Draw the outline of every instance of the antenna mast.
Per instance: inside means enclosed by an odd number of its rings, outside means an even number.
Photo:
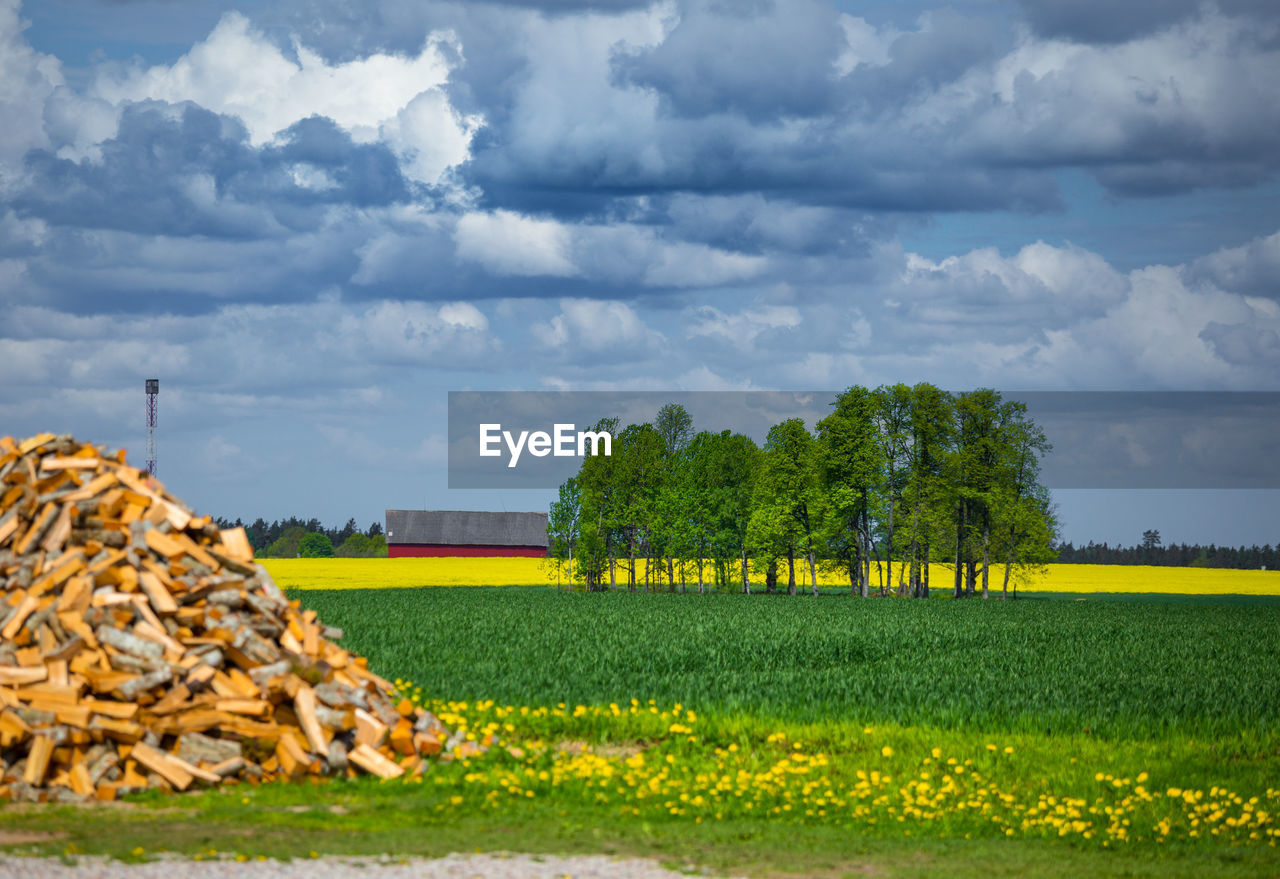
[[[157,420],[158,379],[147,379],[145,383],[146,399],[147,445],[147,458],[146,469],[149,475],[154,476],[156,471],[155,431]]]

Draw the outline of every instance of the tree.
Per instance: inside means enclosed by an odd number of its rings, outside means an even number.
[[[942,465],[952,434],[952,401],[950,395],[930,384],[922,383],[910,388],[908,457],[905,493],[911,516],[908,526],[909,594],[913,597],[929,597],[929,570],[933,537],[940,529],[939,512],[944,487]]]
[[[650,556],[653,535],[657,517],[656,501],[661,485],[664,444],[656,429],[649,424],[627,426],[614,441],[613,456],[616,460],[615,471],[617,499],[615,524],[620,531],[629,556],[629,588],[634,591],[637,586],[636,563],[638,553],[643,552],[647,562]],[[649,565],[646,564],[645,590],[648,590]]]
[[[748,570],[748,547],[747,536],[751,511],[751,500],[760,457],[760,450],[749,437],[727,431],[718,434],[715,442],[718,480],[714,483],[713,507],[715,511],[717,555],[726,558],[733,556],[740,558],[743,593],[750,594],[750,584]]]
[[[873,418],[875,399],[868,389],[852,385],[833,402],[834,411],[818,423],[819,453],[822,484],[829,508],[825,542],[840,553],[849,573],[851,589],[865,597],[869,594],[869,553],[872,495],[879,478],[882,456]]]
[[[589,592],[603,589],[604,575],[608,570],[610,589],[616,586],[616,552],[619,531],[617,524],[619,518],[617,508],[622,487],[617,460],[614,455],[598,455],[584,457],[578,476],[581,507],[578,553],[579,571]],[[618,418],[600,419],[591,430],[598,432],[607,430],[613,437],[618,437]]]
[[[350,536],[340,545],[334,549],[333,553],[336,557],[349,558],[370,558],[387,556],[387,544],[383,535],[369,536],[356,532]]]
[[[579,537],[581,526],[581,491],[576,477],[571,477],[561,485],[557,500],[551,504],[548,519],[548,535],[551,540],[551,555],[558,559],[567,559],[568,567],[568,581],[571,589],[573,582],[573,563],[574,549]]]
[[[699,591],[705,591],[703,565],[708,557],[714,562],[718,582],[728,585],[730,563],[741,563],[742,590],[749,593],[750,589],[747,565],[749,524],[752,507],[751,493],[759,450],[750,438],[726,430],[720,433],[699,432],[671,461],[659,503],[671,550],[698,565]]]
[[[1001,537],[1006,543],[1006,557],[1002,593],[1007,598],[1011,574],[1016,565],[1038,567],[1053,557],[1051,547],[1056,535],[1056,523],[1047,492],[1038,480],[1041,458],[1052,449],[1043,431],[1027,417],[1025,404],[1015,401],[1001,404],[998,423],[996,482],[992,494]]]
[[[821,526],[823,501],[817,482],[817,458],[815,441],[800,418],[792,418],[772,427],[768,433],[753,500],[755,508],[751,522],[757,544],[769,551],[785,550],[788,560],[788,594],[796,595],[795,551],[802,548],[809,563],[813,594],[817,595],[816,565],[817,533]]]
[[[294,525],[285,530],[280,536],[267,547],[264,557],[277,558],[295,558],[299,556],[299,544],[307,532],[302,526]]]
[[[911,433],[912,390],[903,383],[876,389],[874,393],[875,404],[874,417],[877,424],[883,470],[884,501],[887,506],[886,539],[886,585],[892,589],[892,564],[895,547],[895,516],[906,473]]]
[[[955,441],[947,459],[947,475],[956,503],[955,533],[956,547],[955,597],[974,594],[978,572],[978,555],[973,543],[978,542],[983,562],[981,570],[984,599],[988,594],[991,522],[994,498],[992,492],[997,480],[998,446],[997,432],[1001,416],[1000,395],[995,390],[979,389],[958,395],[955,400]]]
[[[662,440],[667,454],[674,455],[683,449],[693,437],[692,418],[681,404],[669,403],[660,408],[654,421],[654,426]]]
[[[331,540],[333,544],[341,544],[354,534],[358,533],[358,527],[353,516],[346,523],[335,535],[331,536]]]
[[[304,535],[300,540],[298,550],[298,556],[305,558],[330,558],[334,556],[334,548],[330,539],[327,535],[317,532],[311,532]]]

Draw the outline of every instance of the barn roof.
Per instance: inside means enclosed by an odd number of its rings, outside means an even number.
[[[386,510],[387,539],[389,543],[406,544],[486,545],[507,546],[548,546],[547,513],[528,512],[450,511],[424,510]]]

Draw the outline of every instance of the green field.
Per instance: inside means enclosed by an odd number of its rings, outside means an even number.
[[[144,794],[125,811],[50,808],[5,814],[12,831],[58,834],[23,846],[32,852],[104,852],[131,859],[163,850],[190,854],[295,857],[313,852],[435,854],[464,849],[648,854],[673,865],[745,875],[1046,876],[1252,877],[1280,875],[1280,683],[1280,601],[1264,598],[1031,599],[1014,603],[718,595],[566,594],[543,588],[299,591],[294,596],[347,633],[342,641],[454,728],[474,738],[500,737],[488,756],[434,767],[420,782],[335,781],[326,784],[228,788],[176,798]]]
[[[364,655],[383,673],[423,683],[432,695],[536,705],[624,702],[634,698],[694,706],[700,710],[809,722],[836,720],[1036,734],[1089,734],[1103,738],[1274,736],[1280,728],[1280,600],[1068,601],[862,601],[839,597],[809,597],[605,593],[585,595],[533,589],[301,591],[304,604],[349,633],[343,644]]]

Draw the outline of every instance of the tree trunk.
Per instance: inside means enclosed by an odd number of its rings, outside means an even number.
[[[921,597],[925,599],[929,598],[929,589],[930,583],[929,578],[931,562],[931,548],[929,543],[925,541],[923,555],[923,571],[922,590]]]
[[[629,548],[629,560],[628,581],[629,591],[636,592],[635,545],[633,541]]]
[[[766,573],[766,594],[772,594],[776,592],[777,588],[777,560],[774,558],[770,558]]]
[[[788,571],[789,575],[788,586],[788,596],[796,596],[795,562],[794,553],[794,547],[788,546]]]
[[[748,573],[748,566],[746,546],[744,542],[742,546],[742,552],[741,556],[742,564],[742,576],[743,590],[744,594],[751,595],[749,576]]]
[[[572,592],[573,590],[573,560],[572,549],[570,548],[568,552],[568,590]]]
[[[869,523],[864,512],[863,528],[859,536],[861,563],[861,597],[868,598],[870,589],[871,552],[870,547]]]
[[[954,590],[954,598],[963,598],[963,579],[962,556],[964,521],[964,505],[962,500],[958,505],[957,518],[957,529],[955,551]]]
[[[990,534],[990,518],[989,513],[985,513],[983,525],[983,559],[982,582],[982,597],[985,601],[989,596],[989,588]]]
[[[610,591],[616,591],[616,555],[611,548],[609,559],[610,583]]]
[[[885,579],[882,584],[882,594],[886,583],[892,589],[892,555],[895,532],[895,525],[894,521],[896,504],[892,495],[893,475],[891,470],[890,475],[890,488],[888,530],[888,538],[885,557],[886,569]]]
[[[704,561],[700,551],[697,559],[698,581],[698,594],[704,594]]]
[[[674,569],[672,556],[669,553],[666,557],[667,565],[667,569],[669,580],[669,591],[673,593],[675,592],[675,586]]]
[[[1015,533],[1013,527],[1010,530],[1010,543],[1003,576],[1002,593],[1004,598],[1008,600],[1008,587],[1010,580],[1010,574],[1014,558]]]
[[[812,594],[815,598],[819,594],[816,576],[816,561],[814,552],[811,548],[808,554],[809,565],[812,584]]]

